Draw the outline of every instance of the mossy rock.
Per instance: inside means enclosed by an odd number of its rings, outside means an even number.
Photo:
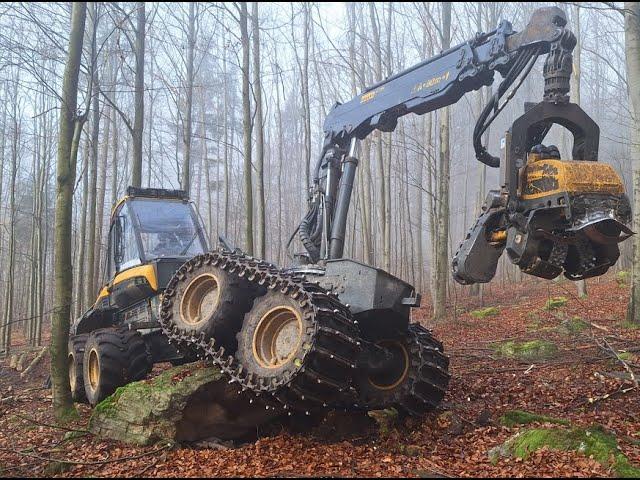
[[[491,316],[495,316],[499,315],[500,312],[498,308],[494,307],[487,307],[485,308],[471,311],[470,314],[472,317],[480,319],[486,318]]]
[[[566,297],[560,296],[556,296],[558,297],[552,297],[548,299],[546,303],[544,308],[549,311],[554,310],[560,308],[564,306],[568,303],[568,299]]]
[[[556,355],[558,350],[556,344],[552,342],[544,340],[533,340],[526,342],[520,342],[510,341],[492,345],[494,350],[499,356],[529,361],[535,361],[544,360],[552,358]]]
[[[548,428],[528,429],[520,432],[509,439],[504,444],[489,451],[489,460],[495,464],[502,457],[515,457],[525,460],[534,452],[544,447],[555,450],[578,452],[592,458],[607,468],[611,468],[619,478],[637,478],[640,474],[640,469],[631,464],[625,455],[619,451],[616,436],[606,432],[601,426],[593,426],[589,428]]]
[[[89,422],[89,430],[97,435],[137,445],[148,445],[161,441],[196,441],[204,438],[215,437],[222,440],[238,439],[255,432],[256,427],[272,419],[275,415],[273,409],[267,410],[264,404],[250,397],[248,393],[239,393],[237,385],[230,385],[227,378],[216,367],[206,367],[200,364],[190,364],[169,369],[149,380],[130,383],[118,389],[95,407]]]
[[[510,427],[518,425],[525,425],[533,423],[551,423],[563,425],[569,425],[570,421],[524,411],[520,410],[511,410],[513,411],[508,411],[500,417],[500,423],[505,426]]]

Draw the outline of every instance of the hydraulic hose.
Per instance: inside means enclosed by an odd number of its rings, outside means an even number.
[[[490,154],[482,143],[482,135],[503,109],[519,88],[533,66],[539,54],[539,48],[532,50],[525,50],[521,52],[515,60],[513,65],[499,86],[497,91],[483,109],[475,125],[473,136],[473,144],[477,159],[488,166],[495,168],[500,167],[500,159]],[[525,73],[521,77],[519,82],[516,86],[510,93],[505,102],[500,106],[499,101],[513,83],[526,67]],[[493,115],[489,117],[492,110],[494,111]]]
[[[319,203],[317,199],[311,205],[310,209],[300,223],[299,228],[299,237],[303,245],[309,254],[311,261],[315,263],[319,260],[320,254],[320,246],[317,240],[318,235],[318,225],[320,225],[320,233],[321,231],[321,221],[319,221],[320,213]]]

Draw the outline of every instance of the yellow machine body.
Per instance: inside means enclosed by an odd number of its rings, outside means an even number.
[[[147,264],[128,269],[118,274],[107,284],[101,290],[96,301],[96,304],[109,295],[111,289],[117,287],[125,282],[135,281],[148,283],[155,293],[158,291],[158,283],[156,271],[153,264]]]
[[[612,166],[604,163],[587,161],[571,161],[555,159],[541,159],[535,154],[530,154],[527,165],[521,169],[520,183],[521,187],[519,195],[522,200],[534,200],[551,195],[567,193],[571,195],[592,194],[621,195],[625,193],[624,185],[620,177]]]

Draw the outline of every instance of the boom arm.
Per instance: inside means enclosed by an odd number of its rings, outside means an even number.
[[[363,139],[375,129],[387,132],[395,130],[398,118],[409,113],[424,114],[455,103],[466,93],[493,84],[494,71],[499,71],[504,78],[520,56],[548,54],[552,43],[560,38],[565,31],[566,19],[563,11],[555,6],[537,9],[523,32],[515,33],[510,22],[503,20],[495,31],[476,35],[474,39],[456,46],[370,87],[346,103],[336,105],[329,113],[324,123],[325,145],[337,144],[346,149],[351,138]]]
[[[555,6],[536,9],[526,28],[520,32],[514,32],[510,23],[504,20],[493,32],[477,34],[474,38],[374,85],[348,102],[335,105],[326,118],[324,125],[325,139],[320,158],[316,166],[309,211],[299,226],[300,238],[308,252],[310,261],[342,257],[347,214],[357,161],[355,153],[358,142],[376,129],[386,132],[394,131],[399,118],[409,113],[424,114],[455,103],[466,93],[492,84],[496,69],[504,78],[493,98],[480,115],[473,135],[477,159],[493,167],[499,166],[498,158],[491,156],[480,143],[481,135],[500,110],[497,102],[523,71],[525,77],[539,55],[574,49],[575,38],[565,27],[567,22],[564,12]],[[562,72],[563,61],[546,61],[545,78],[549,69],[549,79],[545,86],[545,95],[561,95],[568,91],[568,77],[559,81],[555,72]],[[554,48],[562,43],[565,48]]]

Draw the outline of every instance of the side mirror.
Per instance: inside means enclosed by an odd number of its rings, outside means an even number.
[[[125,229],[125,224],[126,220],[124,216],[119,215],[115,218],[114,229],[114,262],[117,270],[119,265],[121,264],[124,258],[124,248],[123,233]]]

